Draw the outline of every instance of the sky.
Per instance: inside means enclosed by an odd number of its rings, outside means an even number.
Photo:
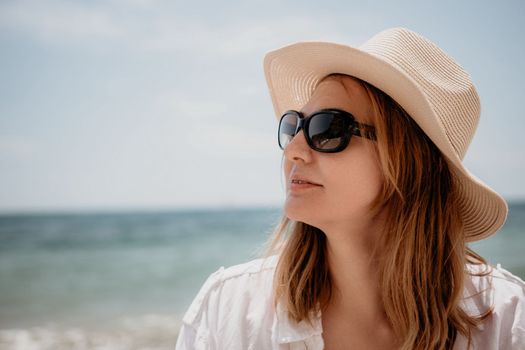
[[[453,57],[470,73],[481,99],[481,120],[464,162],[469,170],[508,200],[525,200],[525,114],[522,110],[525,93],[522,83],[525,74],[525,3],[521,1],[316,1],[163,1],[159,0],[19,1],[0,0],[0,212],[140,210],[264,206],[281,206],[285,193],[281,170],[281,152],[276,141],[276,122],[261,65],[266,52],[297,41],[322,40],[358,46],[379,31],[398,26],[409,28],[430,39]]]

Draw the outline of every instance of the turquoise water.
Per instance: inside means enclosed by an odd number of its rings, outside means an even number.
[[[84,349],[95,348],[128,349],[141,348],[172,349],[176,338],[181,316],[207,276],[221,266],[228,266],[246,261],[257,256],[259,249],[279,219],[280,209],[251,209],[243,210],[187,211],[156,213],[61,214],[0,216],[0,349]],[[471,246],[494,263],[499,263],[512,272],[525,279],[525,259],[522,251],[525,246],[525,203],[513,203],[505,226],[496,236]]]
[[[277,209],[236,210],[192,212],[5,216],[0,217],[0,349],[173,349],[182,315],[208,275],[222,265],[227,266],[243,262],[256,256],[258,247],[263,243],[280,215]]]
[[[470,245],[473,249],[487,259],[493,265],[500,263],[503,267],[525,280],[525,256],[524,252],[525,246],[525,202],[509,203],[509,212],[507,220],[503,228],[494,235],[484,240],[474,243]]]

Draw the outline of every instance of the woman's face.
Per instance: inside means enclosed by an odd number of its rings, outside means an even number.
[[[303,222],[316,227],[324,231],[337,228],[345,230],[366,224],[366,220],[371,218],[370,206],[381,190],[383,181],[377,155],[372,141],[363,137],[353,136],[349,144],[343,151],[336,153],[320,153],[309,148],[302,129],[284,149],[284,169],[286,180],[286,199],[283,212],[290,219]],[[306,117],[323,108],[336,108],[350,112],[358,122],[373,125],[371,115],[371,104],[365,89],[353,78],[345,77],[341,80],[329,78],[321,82],[306,105],[301,110]],[[308,186],[292,184],[294,178],[301,178],[321,185],[319,186]]]

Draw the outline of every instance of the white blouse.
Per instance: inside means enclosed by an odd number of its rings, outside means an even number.
[[[227,268],[222,267],[209,276],[184,316],[176,345],[176,350],[196,349],[253,350],[266,349],[285,350],[296,350],[300,349],[319,350],[323,349],[321,314],[315,315],[313,326],[304,321],[298,324],[290,320],[280,303],[274,309],[272,283],[277,257],[273,256],[265,259],[259,259]],[[473,349],[525,350],[525,284],[521,279],[497,265],[490,275],[482,277],[471,277],[466,281],[464,295],[472,297],[464,298],[462,306],[466,312],[478,315],[493,305],[493,313],[473,335]],[[454,349],[466,349],[466,339],[459,334]],[[478,271],[484,267],[469,265],[470,271]]]

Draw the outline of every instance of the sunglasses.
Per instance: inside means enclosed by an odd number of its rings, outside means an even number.
[[[303,129],[306,140],[311,149],[319,152],[330,153],[340,152],[345,149],[349,143],[353,135],[367,138],[371,140],[376,140],[374,127],[369,125],[358,123],[351,113],[337,109],[323,109],[314,113],[306,119],[301,112],[290,110],[284,113],[279,122],[278,135],[278,142],[281,149],[284,150],[298,132]]]

